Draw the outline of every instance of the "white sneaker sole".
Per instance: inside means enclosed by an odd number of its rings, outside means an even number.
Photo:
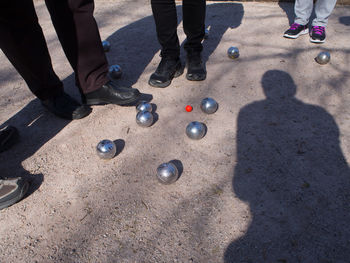
[[[324,43],[325,42],[325,38],[324,40],[312,39],[310,36],[310,42],[315,43]]]
[[[301,31],[299,34],[295,35],[284,34],[283,37],[288,38],[295,39],[299,37],[301,35],[307,34],[309,33],[309,29],[304,29],[306,30]]]

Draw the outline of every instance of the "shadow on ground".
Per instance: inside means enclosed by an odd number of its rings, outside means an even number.
[[[294,13],[294,4],[283,1],[279,1],[278,3],[280,7],[286,14],[288,18],[289,24],[290,25],[294,23],[295,14]],[[287,24],[286,27],[287,29]]]
[[[157,41],[153,16],[147,16],[124,27],[116,31],[107,39],[111,44],[111,51],[107,54],[110,64],[117,64],[121,65],[126,75],[119,81],[122,83],[132,85],[136,83],[141,75],[157,53],[159,52],[160,46]],[[210,45],[204,41],[203,60],[206,62],[217,47],[221,40],[224,33],[230,28],[235,28],[240,25],[244,14],[243,5],[236,3],[219,3],[215,4],[207,5],[207,10],[206,27],[210,28]],[[180,23],[182,19],[182,6],[177,6],[178,22]],[[181,52],[183,52],[183,43],[181,45]],[[227,18],[222,20],[222,16]],[[184,62],[183,54],[181,55]],[[157,63],[161,60],[159,59]]]
[[[287,2],[282,0],[283,1],[279,0],[279,2],[278,3],[281,8],[286,14],[288,18],[289,24],[290,25],[294,23],[295,16],[294,9],[294,3]],[[314,8],[311,15],[309,21],[311,21],[316,17]],[[287,25],[286,28],[287,30]]]
[[[340,23],[346,25],[346,26],[350,26],[350,16],[342,16],[344,17],[340,17],[339,20]]]
[[[8,120],[0,126],[5,128],[8,124],[14,126],[18,129],[20,136],[20,141],[10,149],[0,154],[0,169],[3,176],[8,177],[23,177],[28,179],[31,181],[31,185],[26,196],[29,195],[39,188],[44,179],[42,173],[34,174],[22,168],[22,162],[24,161],[35,153],[46,143],[61,131],[70,122],[58,118],[45,110],[38,99],[35,99],[29,103],[22,109]],[[36,168],[39,170],[40,166]]]
[[[261,84],[266,96],[265,100],[255,102],[244,107],[240,110],[237,123],[237,164],[234,171],[232,185],[235,195],[242,200],[249,203],[252,221],[245,235],[228,246],[224,258],[226,263],[251,262],[347,262],[350,254],[350,232],[348,225],[350,218],[350,171],[339,144],[339,130],[332,116],[321,107],[307,104],[295,98],[297,88],[289,73],[277,70],[270,70],[264,74]]]

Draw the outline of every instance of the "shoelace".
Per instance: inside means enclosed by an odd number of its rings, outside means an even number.
[[[314,26],[313,29],[313,31],[315,34],[322,35],[324,34],[325,28],[321,26]]]
[[[300,25],[301,24],[293,23],[290,28],[292,30],[296,30]]]

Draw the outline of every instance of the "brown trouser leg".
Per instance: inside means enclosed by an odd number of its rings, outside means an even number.
[[[57,94],[63,90],[63,85],[53,70],[51,60],[43,34],[36,15],[32,0],[12,0],[8,1],[0,1],[0,47],[13,65],[26,82],[31,91],[40,99],[44,100]]]
[[[83,93],[89,93],[99,88],[108,81],[107,75],[108,71],[108,63],[102,47],[101,40],[97,25],[93,16],[94,4],[94,0],[46,0],[46,4],[50,13],[52,21],[56,30],[59,39],[66,55],[76,75],[76,81],[78,86]]]

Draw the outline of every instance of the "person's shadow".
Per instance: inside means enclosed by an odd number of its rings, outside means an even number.
[[[350,16],[341,16],[343,17],[339,17],[339,22],[344,25],[349,26],[350,26]]]
[[[283,1],[284,0],[279,0],[278,3],[278,4],[280,7],[286,14],[288,18],[289,24],[290,25],[294,23],[295,14],[294,13],[294,3]]]
[[[31,194],[40,187],[44,179],[41,167],[35,167],[31,167],[29,171],[23,168],[22,163],[24,161],[30,157],[35,153],[46,143],[62,130],[71,121],[64,120],[57,117],[50,113],[42,107],[39,99],[34,99],[27,104],[24,108],[14,115],[4,123],[0,125],[0,129],[9,125],[15,126],[19,132],[19,141],[9,149],[1,153],[0,154],[0,167],[1,175],[5,177],[24,177],[30,181],[30,186],[26,197]]]
[[[250,262],[254,263],[266,262],[271,263],[286,262],[349,262],[350,248],[350,170],[340,147],[338,127],[332,116],[321,107],[304,103],[295,97],[297,89],[291,76],[284,71],[270,70],[263,75],[262,84],[266,99],[252,103],[242,108],[239,113],[237,130],[237,164],[234,170],[232,185],[235,195],[243,201],[249,204],[251,216],[251,222],[245,234],[227,246],[224,256],[224,263]]]
[[[136,21],[116,31],[107,38],[111,45],[111,49],[107,55],[110,65],[117,64],[121,66],[123,70],[123,78],[118,82],[128,85],[132,85],[136,83],[156,54],[160,49],[155,28],[154,17],[151,15]],[[203,59],[205,63],[218,46],[224,33],[229,29],[237,28],[241,23],[244,14],[243,5],[238,3],[217,3],[213,4],[208,4],[206,8],[206,25],[209,29],[209,38],[203,41]],[[182,5],[177,6],[178,22],[182,21]],[[160,57],[153,66],[154,71],[160,61]],[[181,49],[181,57],[184,57],[184,51],[182,42]],[[146,72],[150,75],[154,72]]]

